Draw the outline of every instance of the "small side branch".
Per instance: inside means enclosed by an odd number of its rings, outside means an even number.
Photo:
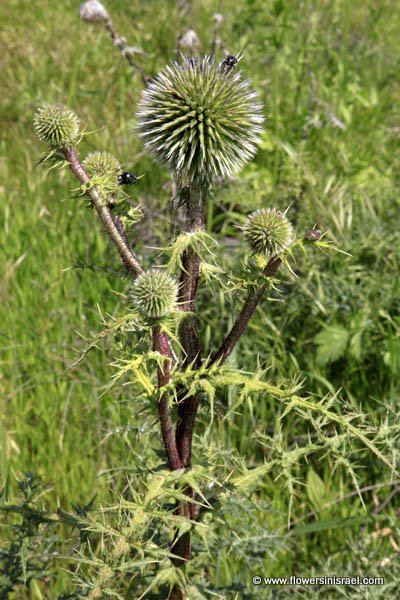
[[[144,272],[137,258],[128,245],[125,232],[121,230],[122,222],[117,226],[109,209],[104,203],[103,199],[95,187],[93,187],[86,192],[96,210],[99,217],[103,224],[105,229],[109,235],[116,247],[126,268],[130,271],[136,274]],[[90,179],[80,162],[75,149],[73,148],[64,148],[63,151],[64,156],[72,172],[82,185],[88,184]]]
[[[134,57],[138,54],[144,55],[143,49],[128,45],[126,38],[118,35],[116,31],[110,18],[105,22],[105,27],[110,34],[113,44],[118,47],[122,56],[126,59],[130,66],[138,72],[141,78],[144,85],[147,86],[152,79],[146,74],[144,69],[135,61]]]
[[[219,349],[212,358],[209,367],[216,363],[223,364],[232,352],[234,348],[243,334],[248,324],[263,296],[268,285],[267,281],[262,284],[254,291],[250,292],[244,306],[231,330]],[[280,258],[271,258],[263,272],[264,277],[273,277],[277,271],[282,261]]]

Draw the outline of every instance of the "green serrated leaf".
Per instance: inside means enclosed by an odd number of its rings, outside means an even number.
[[[144,499],[144,505],[148,504],[152,500],[160,495],[167,476],[158,474],[152,477],[150,482],[148,485],[147,492]]]
[[[332,363],[340,358],[344,355],[348,345],[349,338],[349,334],[348,330],[341,326],[337,325],[333,325],[327,327],[315,336],[314,340],[318,347],[317,352],[317,363],[322,366]]]
[[[318,474],[311,468],[309,468],[307,474],[307,494],[315,510],[318,512],[320,511],[323,505],[326,494],[326,489],[324,483]]]
[[[263,477],[272,469],[273,463],[270,462],[250,470],[243,474],[234,478],[233,478],[232,482],[236,487],[242,491],[244,490],[248,491],[256,485],[259,484]]]

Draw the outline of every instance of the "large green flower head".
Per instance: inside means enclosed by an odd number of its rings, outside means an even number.
[[[138,131],[147,148],[158,160],[186,182],[209,183],[216,178],[228,176],[236,172],[254,156],[263,124],[263,111],[257,95],[247,80],[243,80],[240,72],[225,67],[224,63],[216,64],[211,56],[207,56],[202,59],[185,58],[166,67],[144,91],[137,112]]]
[[[137,277],[132,286],[131,299],[136,309],[146,318],[155,319],[161,318],[167,315],[173,311],[177,300],[178,290],[177,282],[163,271],[153,269],[144,272]]]
[[[293,233],[293,226],[284,213],[274,208],[259,209],[249,215],[244,225],[243,229],[246,240],[251,249],[257,254],[261,254],[269,258],[282,254],[292,243],[294,238]]]

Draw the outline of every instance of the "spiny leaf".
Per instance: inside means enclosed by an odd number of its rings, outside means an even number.
[[[177,236],[170,246],[167,247],[161,250],[170,255],[170,257],[167,265],[167,269],[170,273],[174,272],[177,266],[181,269],[183,269],[182,257],[185,251],[190,248],[199,256],[203,256],[207,255],[214,256],[212,249],[217,243],[215,239],[205,231],[201,229],[191,232],[184,232]]]

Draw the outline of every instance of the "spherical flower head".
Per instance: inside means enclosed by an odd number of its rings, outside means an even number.
[[[65,106],[52,104],[45,104],[37,110],[34,119],[34,126],[39,138],[55,148],[68,147],[76,143],[79,137],[80,127],[79,117],[72,111]]]
[[[144,317],[152,319],[158,319],[164,317],[174,310],[178,292],[178,286],[174,279],[164,272],[160,270],[149,270],[139,275],[134,282],[132,287],[131,298],[135,307]]]
[[[106,21],[109,20],[109,15],[105,8],[101,2],[97,0],[89,0],[80,5],[80,17],[83,21],[92,22]]]
[[[284,213],[274,208],[259,209],[248,216],[243,229],[246,240],[253,252],[264,255],[269,258],[282,254],[291,244],[294,238],[293,233],[293,226]]]
[[[242,80],[241,73],[234,70],[228,71],[215,63],[212,57],[207,56],[201,60],[187,58],[166,67],[144,91],[137,112],[138,131],[147,148],[161,163],[187,182],[209,183],[216,178],[229,176],[242,168],[255,154],[264,119],[258,96],[247,80]]]
[[[90,177],[97,176],[101,177],[110,175],[117,177],[120,172],[121,172],[122,168],[118,160],[110,153],[106,151],[92,151],[84,160],[82,164]]]
[[[122,168],[118,160],[110,153],[106,151],[95,151],[90,153],[89,153],[82,163],[84,168],[94,184],[103,189],[106,193],[110,193],[118,189],[118,177],[122,170]]]

